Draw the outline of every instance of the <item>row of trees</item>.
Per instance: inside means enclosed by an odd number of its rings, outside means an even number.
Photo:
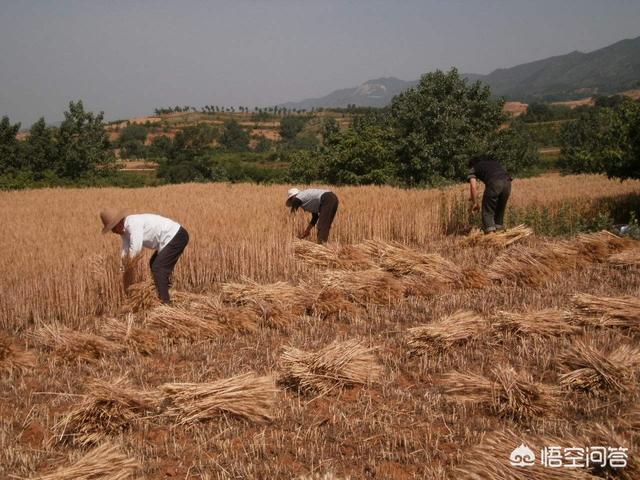
[[[69,111],[64,113],[64,120],[59,127],[50,127],[46,125],[44,118],[39,119],[31,128],[26,141],[20,141],[16,138],[21,124],[12,124],[6,115],[0,122],[0,175],[6,178],[25,176],[38,180],[48,176],[55,176],[74,180],[95,174],[113,164],[115,160],[103,123],[103,113],[96,114],[84,111],[82,101],[69,103]]]
[[[469,157],[483,153],[492,153],[515,175],[538,160],[537,149],[525,130],[520,128],[501,128],[506,119],[502,111],[503,101],[492,99],[489,88],[478,83],[468,84],[454,68],[448,72],[437,71],[423,76],[417,86],[395,97],[389,108],[371,111],[355,120],[349,129],[340,132],[334,120],[327,120],[323,129],[323,144],[315,151],[300,152],[291,164],[290,175],[292,180],[306,182],[321,181],[342,184],[380,184],[387,183],[411,186],[432,185],[467,178]]]

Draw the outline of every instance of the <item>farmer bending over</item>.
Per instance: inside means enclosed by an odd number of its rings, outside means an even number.
[[[511,177],[492,155],[482,155],[470,158],[468,166],[470,167],[468,178],[470,182],[470,199],[473,211],[478,211],[480,207],[477,196],[477,179],[481,180],[485,185],[485,189],[482,200],[482,215],[483,229],[485,234],[504,229],[504,216],[506,207],[511,191]]]
[[[288,197],[286,201],[286,206],[291,208],[291,213],[296,212],[299,207],[312,214],[311,221],[304,231],[298,237],[302,239],[309,235],[312,228],[317,225],[317,242],[323,244],[327,242],[332,223],[336,214],[339,203],[337,196],[331,191],[320,189],[309,189],[301,191],[296,188],[293,188],[288,191]]]
[[[125,210],[106,209],[101,212],[100,216],[104,227],[102,231],[103,234],[111,231],[122,236],[123,246],[122,256],[132,258],[136,257],[144,247],[155,250],[150,260],[150,266],[158,295],[161,301],[166,304],[170,303],[169,289],[171,276],[176,263],[180,257],[189,241],[188,232],[179,224],[170,219],[154,214],[138,214],[130,215]]]

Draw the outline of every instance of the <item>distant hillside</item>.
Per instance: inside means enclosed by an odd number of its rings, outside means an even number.
[[[487,75],[471,74],[461,74],[471,81],[480,80],[490,86],[494,95],[527,102],[572,100],[597,94],[611,94],[640,87],[640,37],[624,40],[604,48],[588,53],[575,51],[565,55],[556,56],[504,69],[498,69]],[[387,105],[395,95],[406,89],[415,85],[418,81],[405,81],[391,77],[368,81],[357,87],[336,90],[327,96],[282,104],[287,108],[344,107],[350,104],[361,106],[379,107]]]

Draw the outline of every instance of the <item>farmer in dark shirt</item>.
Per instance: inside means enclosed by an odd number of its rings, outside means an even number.
[[[301,191],[296,188],[293,188],[288,191],[288,197],[286,202],[286,206],[290,207],[293,213],[300,208],[312,214],[311,220],[304,232],[299,235],[301,239],[305,238],[309,235],[312,228],[317,225],[318,229],[317,238],[317,242],[323,244],[327,242],[331,226],[338,208],[339,201],[336,195],[332,192],[328,190],[316,189],[309,189]]]
[[[485,185],[485,189],[482,201],[482,215],[483,229],[485,233],[489,233],[504,229],[504,216],[506,207],[511,191],[511,177],[492,155],[473,156],[469,161],[470,200],[473,211],[478,211],[480,207],[477,196],[477,179],[481,180]]]

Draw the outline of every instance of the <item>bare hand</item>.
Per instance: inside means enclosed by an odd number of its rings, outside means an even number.
[[[472,207],[472,211],[474,212],[478,212],[480,209],[480,205],[478,203],[474,203]]]
[[[301,239],[305,239],[309,234],[309,232],[305,230],[305,231],[302,232],[298,234],[298,238]]]

